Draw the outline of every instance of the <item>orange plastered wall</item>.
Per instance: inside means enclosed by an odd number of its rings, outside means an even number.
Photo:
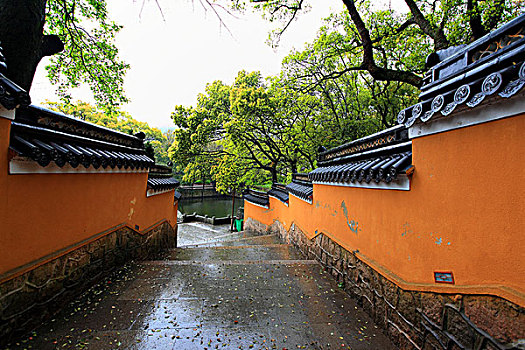
[[[456,293],[495,294],[525,306],[525,262],[523,258],[525,215],[525,162],[523,136],[525,125],[524,115],[510,118],[420,138],[413,139],[413,163],[415,167],[410,191],[383,190],[321,185],[314,185],[313,203],[309,204],[290,195],[289,207],[275,205],[271,198],[268,210],[245,203],[246,217],[251,217],[265,224],[278,220],[288,229],[293,222],[311,239],[322,232],[350,251],[357,251],[357,255],[386,277],[406,289]],[[436,284],[433,275],[435,271],[453,272],[456,285]]]
[[[173,191],[146,198],[147,173],[115,174],[50,174],[8,175],[8,161],[7,156],[9,129],[8,121],[0,117],[0,190],[2,194],[0,209],[2,221],[0,227],[0,275],[79,243],[105,233],[120,225],[126,225],[141,232],[166,219],[172,227],[176,227],[176,213],[177,207],[173,205]]]

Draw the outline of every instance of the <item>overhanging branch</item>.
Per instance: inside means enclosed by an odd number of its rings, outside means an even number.
[[[419,86],[421,81],[420,77],[411,72],[394,70],[377,66],[377,65],[374,59],[373,46],[369,31],[361,17],[357,9],[353,0],[342,0],[347,8],[351,18],[358,31],[358,33],[361,39],[363,47],[361,70],[367,70],[374,79],[392,81],[392,80],[404,82],[415,86]],[[405,0],[409,2],[413,0]]]

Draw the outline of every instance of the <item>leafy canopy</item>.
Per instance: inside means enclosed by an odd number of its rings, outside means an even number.
[[[393,119],[398,111],[417,101],[418,87],[425,69],[425,59],[431,52],[454,45],[465,43],[492,29],[516,15],[514,11],[517,0],[499,0],[496,7],[493,2],[472,0],[422,1],[406,0],[410,13],[399,13],[389,10],[376,10],[366,1],[343,0],[347,11],[329,16],[313,42],[306,45],[304,49],[291,52],[284,60],[280,76],[264,80],[258,72],[240,72],[231,87],[219,81],[207,85],[205,92],[199,95],[197,107],[178,106],[171,117],[179,128],[170,154],[185,168],[187,181],[192,177],[212,175],[222,191],[251,183],[261,185],[290,178],[290,173],[314,169],[319,146],[332,147],[367,135],[393,125]],[[304,0],[259,0],[250,3],[272,21],[281,21],[286,25],[276,34],[280,35],[306,5]],[[232,1],[232,7],[246,9],[249,2]]]
[[[70,88],[79,87],[83,82],[89,85],[93,93],[97,105],[110,112],[118,110],[118,106],[128,101],[123,88],[123,81],[125,73],[131,67],[118,58],[118,50],[114,42],[116,34],[123,28],[109,19],[106,0],[48,0],[44,33],[58,35],[65,45],[64,51],[51,57],[51,64],[46,67],[51,82],[57,85],[57,92],[64,102],[71,101]]]
[[[404,82],[417,87],[421,82],[420,74],[424,66],[425,58],[429,47],[434,51],[469,42],[477,39],[525,11],[525,2],[521,0],[404,0],[409,10],[409,13],[400,13],[390,9],[386,11],[378,10],[368,1],[341,0],[347,9],[346,14],[349,19],[348,29],[353,31],[352,40],[338,50],[355,56],[356,60],[345,70],[367,71],[375,80]],[[243,10],[249,8],[260,11],[264,19],[277,23],[277,27],[270,35],[270,41],[278,45],[279,38],[300,14],[315,5],[311,0],[229,0],[231,8]],[[401,50],[390,50],[395,43]],[[395,65],[401,57],[404,64]]]

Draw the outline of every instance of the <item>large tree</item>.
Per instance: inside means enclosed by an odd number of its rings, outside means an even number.
[[[275,78],[266,84],[259,72],[240,71],[231,87],[219,81],[208,84],[204,93],[199,95],[196,107],[177,107],[172,117],[178,128],[175,132],[176,140],[170,154],[175,162],[184,166],[186,180],[197,179],[211,167],[211,173],[219,183],[222,175],[243,174],[236,181],[247,183],[283,180],[288,174],[303,169],[312,169],[315,165],[317,148],[326,142],[333,133],[322,123],[320,110],[322,107],[315,96],[301,93],[289,88],[285,81]]]
[[[398,111],[417,101],[417,89],[403,82],[393,81],[378,81],[367,72],[354,68],[359,65],[360,58],[359,53],[352,50],[353,44],[358,38],[348,13],[332,14],[325,22],[314,41],[307,44],[303,50],[290,53],[283,61],[281,79],[288,88],[317,97],[323,107],[323,123],[329,125],[333,132],[334,140],[339,143],[359,138],[393,125],[393,118]],[[421,74],[424,69],[420,63],[432,49],[430,43],[418,39],[414,28],[409,28],[395,38],[390,37],[382,41],[382,54],[377,58],[386,68],[409,70]],[[373,22],[378,27],[385,28],[395,21],[390,11],[379,11],[373,14]],[[414,49],[406,54],[408,46]],[[334,145],[329,141],[325,146]]]
[[[6,75],[23,88],[29,91],[37,66],[43,57],[58,54],[52,58],[51,64],[48,68],[48,74],[52,82],[58,85],[58,92],[66,100],[70,98],[68,90],[83,83],[88,83],[98,104],[110,110],[127,100],[123,90],[123,76],[129,67],[118,58],[118,51],[113,42],[115,34],[122,28],[109,20],[105,0],[0,0],[0,39],[8,69]]]
[[[419,40],[431,42],[435,52],[449,47],[474,41],[525,10],[524,0],[404,0],[409,10],[408,14],[400,14],[390,10],[393,21],[385,25],[375,22],[376,16],[371,1],[342,0],[352,21],[352,29],[355,33],[355,39],[346,49],[349,53],[359,55],[359,61],[341,71],[335,71],[334,74],[339,75],[349,71],[367,71],[375,80],[404,82],[418,87],[421,82],[421,76],[412,70],[401,67],[389,67],[382,58],[384,51],[384,40],[391,40],[402,36],[404,31],[416,29]],[[264,18],[282,25],[271,34],[272,41],[276,42],[301,12],[311,6],[309,0],[231,0],[232,8],[243,9],[252,5],[263,13]],[[396,57],[386,57],[387,61],[394,61]],[[409,47],[402,53],[408,53],[413,49]],[[425,63],[421,59],[420,66]]]
[[[124,73],[129,67],[118,58],[113,39],[120,27],[108,19],[105,0],[0,0],[0,38],[8,66],[7,76],[25,89],[29,90],[38,64],[43,57],[61,52],[53,61],[48,70],[51,81],[59,85],[58,91],[65,99],[69,98],[68,89],[83,83],[89,84],[98,103],[109,109],[127,101],[122,88]],[[404,0],[410,11],[407,15],[395,15],[396,20],[386,27],[375,26],[369,2],[342,0],[352,21],[356,39],[348,49],[360,55],[360,61],[345,70],[366,70],[375,80],[399,81],[418,86],[421,81],[420,76],[412,71],[397,67],[388,67],[379,58],[383,50],[382,41],[388,37],[396,37],[409,28],[417,28],[423,38],[432,42],[435,51],[476,39],[523,11],[525,7],[523,0]],[[268,20],[283,23],[274,33],[274,38],[279,38],[301,11],[308,7],[308,0],[223,0],[236,9],[243,9],[252,6],[261,10]],[[222,4],[205,0],[203,3],[215,8]],[[90,26],[81,26],[86,21]]]

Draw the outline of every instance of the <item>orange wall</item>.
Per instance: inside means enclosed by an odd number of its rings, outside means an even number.
[[[8,165],[7,152],[9,141],[9,121],[0,117],[0,193],[2,193],[0,205],[1,220],[0,231],[0,276],[11,270],[51,254],[123,224],[135,229],[135,225],[139,225],[138,231],[141,232],[163,220],[167,220],[175,228],[177,207],[173,205],[173,191],[146,198],[147,173],[135,174],[58,174],[8,175]]]
[[[420,138],[413,139],[413,163],[415,167],[410,191],[383,190],[321,185],[314,185],[313,204],[309,204],[290,195],[289,208],[271,197],[268,210],[245,203],[245,217],[251,217],[265,224],[278,220],[288,229],[293,222],[311,238],[322,232],[350,251],[360,250],[358,255],[386,277],[406,289],[500,295],[525,307],[525,262],[523,258],[525,215],[525,185],[523,133],[525,126],[524,115]],[[433,271],[453,271],[456,285],[435,284]]]

